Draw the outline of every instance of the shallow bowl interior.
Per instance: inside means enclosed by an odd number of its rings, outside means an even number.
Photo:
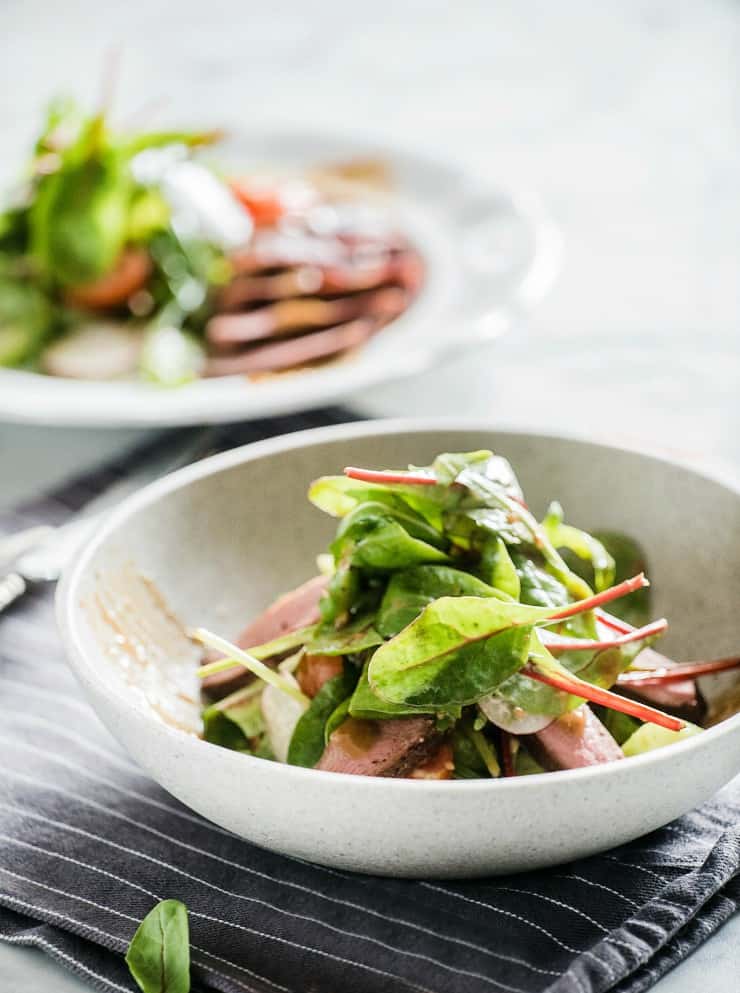
[[[120,665],[116,648],[141,638],[132,586],[134,573],[146,573],[173,612],[188,626],[204,625],[231,637],[276,595],[315,574],[315,558],[332,534],[335,525],[304,498],[308,483],[318,475],[337,472],[350,463],[379,467],[426,463],[440,451],[492,448],[513,462],[533,511],[541,515],[550,499],[559,498],[569,519],[584,527],[622,530],[634,536],[647,549],[655,615],[667,615],[672,624],[664,648],[677,659],[712,657],[737,651],[736,606],[740,592],[740,545],[727,537],[740,532],[740,496],[728,487],[670,462],[597,444],[446,423],[379,422],[327,428],[261,443],[202,462],[146,489],[115,512],[89,544],[59,588],[59,617],[70,660],[100,716],[136,759],[173,794],[212,820],[259,844],[308,859],[367,872],[444,876],[513,871],[566,860],[620,843],[663,824],[703,800],[740,769],[740,717],[670,749],[604,767],[505,781],[414,782],[345,776],[277,765],[210,746],[175,726],[188,724],[147,697],[159,673],[179,664],[190,680],[193,660],[184,652],[179,662],[165,652]],[[531,824],[545,821],[549,830],[532,832]]]

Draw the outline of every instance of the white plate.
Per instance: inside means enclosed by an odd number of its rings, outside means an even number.
[[[398,223],[420,250],[428,267],[424,287],[410,309],[349,358],[318,368],[253,382],[241,376],[204,380],[176,389],[166,390],[136,381],[92,382],[59,379],[17,370],[0,370],[0,419],[29,423],[80,426],[172,426],[246,419],[315,407],[393,379],[412,375],[475,343],[497,338],[547,291],[559,270],[561,251],[560,236],[535,197],[503,191],[482,182],[446,162],[363,139],[294,133],[256,133],[232,139],[218,150],[218,160],[239,169],[269,165],[279,168],[308,166],[355,157],[380,157],[390,165],[396,186],[394,209]]]

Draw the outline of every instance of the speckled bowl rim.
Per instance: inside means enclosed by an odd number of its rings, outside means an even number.
[[[637,455],[660,464],[678,468],[694,476],[720,485],[740,499],[740,487],[735,480],[698,470],[679,461],[631,447],[607,444],[574,434],[554,434],[523,429],[500,429],[491,420],[442,417],[359,421],[311,429],[258,441],[209,457],[166,476],[127,498],[98,526],[63,575],[56,592],[57,623],[70,667],[84,687],[88,682],[123,711],[139,719],[145,717],[177,742],[185,736],[196,746],[210,751],[215,761],[231,754],[225,749],[171,727],[149,715],[99,676],[94,654],[84,647],[79,591],[95,553],[133,515],[194,482],[262,457],[337,440],[441,431],[487,431],[501,436],[528,437],[547,442],[570,441],[597,448]],[[565,783],[628,775],[629,770],[670,762],[672,756],[706,748],[711,750],[716,741],[740,731],[740,713],[703,732],[704,733],[667,747],[617,762],[596,766],[509,778],[437,781],[358,776],[354,774],[330,772],[271,762],[276,776],[283,777],[286,785],[293,781],[335,781],[339,776],[366,790],[423,792],[438,795],[454,792],[540,790],[559,787]],[[248,755],[238,756],[247,766],[267,761]]]

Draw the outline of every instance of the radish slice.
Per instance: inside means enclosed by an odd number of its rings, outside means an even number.
[[[113,321],[91,321],[79,327],[45,349],[40,361],[43,371],[53,376],[87,380],[109,380],[126,376],[136,372],[142,344],[142,336]]]
[[[288,750],[292,736],[299,719],[307,708],[307,705],[289,696],[277,687],[267,684],[261,696],[261,708],[267,729],[268,736],[277,760],[286,763]],[[300,688],[292,675],[284,672],[284,678],[295,684],[296,688]]]
[[[496,726],[514,735],[523,735],[537,733],[549,725],[555,718],[545,715],[527,713],[499,696],[493,694],[479,701],[478,705],[483,714]]]

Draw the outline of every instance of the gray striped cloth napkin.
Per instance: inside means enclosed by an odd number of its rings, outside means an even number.
[[[190,909],[194,990],[230,993],[498,993],[635,993],[646,989],[709,936],[736,910],[740,897],[740,779],[695,812],[637,842],[586,860],[537,873],[467,882],[406,881],[361,877],[312,865],[258,849],[194,815],[158,787],[123,754],[90,710],[63,660],[54,625],[51,589],[29,594],[0,620],[0,690],[2,697],[0,792],[0,941],[38,946],[99,990],[121,993],[136,990],[122,958],[138,922],[160,898],[180,898]],[[135,463],[135,455],[0,520],[2,532],[34,522],[61,521]],[[346,419],[340,410],[225,429],[218,442],[225,447],[280,432]]]

